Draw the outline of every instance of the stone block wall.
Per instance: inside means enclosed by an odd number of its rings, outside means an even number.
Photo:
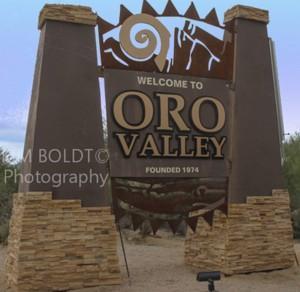
[[[189,231],[185,246],[185,260],[187,264],[197,267],[201,271],[211,271],[216,270],[221,271],[226,274],[233,274],[254,272],[288,268],[294,264],[293,230],[292,229],[289,196],[288,192],[284,190],[274,190],[272,196],[262,196],[248,197],[246,204],[229,204],[229,210],[228,217],[218,211],[215,212],[213,226],[212,228],[202,219],[199,220],[196,233]]]
[[[63,291],[95,286],[120,284],[120,273],[117,252],[117,235],[113,217],[109,207],[93,208],[82,208],[80,200],[52,200],[52,193],[20,193],[14,195],[14,204],[10,227],[10,233],[8,243],[8,253],[6,263],[8,287],[17,292],[34,292]]]

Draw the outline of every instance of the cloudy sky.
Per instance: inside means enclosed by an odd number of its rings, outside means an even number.
[[[39,12],[45,3],[53,3],[78,4],[90,6],[102,17],[113,23],[118,24],[119,6],[122,2],[134,13],[139,13],[143,0],[65,0],[61,1],[23,0],[1,1],[0,36],[0,83],[1,87],[0,104],[0,146],[8,150],[17,158],[21,159],[25,134],[27,116],[30,99],[32,83],[39,33],[37,29],[37,21]],[[269,34],[276,44],[278,66],[282,100],[283,114],[286,133],[293,133],[300,130],[300,59],[299,55],[300,51],[300,0],[292,0],[279,1],[271,0],[241,0],[237,1],[227,0],[195,0],[194,2],[201,17],[205,16],[211,9],[215,7],[221,20],[225,11],[234,5],[241,4],[259,7],[270,11],[271,22],[269,26]],[[190,4],[191,0],[174,0],[173,2],[180,12],[184,12]],[[167,0],[149,0],[148,2],[160,13],[163,9]]]

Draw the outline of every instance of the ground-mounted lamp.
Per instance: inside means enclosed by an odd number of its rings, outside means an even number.
[[[202,282],[208,282],[208,291],[215,291],[214,281],[217,281],[221,279],[221,273],[217,271],[213,271],[215,272],[199,272],[197,275],[197,281]]]

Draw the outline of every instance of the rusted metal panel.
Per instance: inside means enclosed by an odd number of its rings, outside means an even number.
[[[139,20],[135,24],[133,19],[138,16],[133,14],[121,4],[119,24],[115,25],[111,24],[99,17],[98,22],[100,38],[99,36],[103,68],[111,69],[135,70],[139,71],[169,73],[184,75],[231,80],[233,71],[232,64],[233,55],[232,34],[231,25],[221,26],[214,8],[205,18],[200,18],[198,13],[193,3],[189,7],[183,15],[180,15],[171,1],[168,2],[166,7],[160,16],[147,1],[144,1]],[[135,37],[141,39],[137,41],[142,43],[143,48],[133,40],[128,38],[127,42],[138,51],[146,48],[156,41],[158,47],[168,46],[168,56],[161,56],[157,50],[153,50],[146,58],[136,59],[124,50],[124,46],[120,40],[118,34],[125,27],[127,22],[133,24],[127,29],[132,30],[134,25],[144,23],[149,24],[147,28],[136,32]],[[165,24],[164,20],[171,17],[181,18],[184,23],[183,27],[168,28]],[[160,32],[160,28],[169,29],[170,37],[168,38],[159,33],[151,38],[151,32],[156,31]],[[166,59],[164,64],[161,68],[157,67],[156,58]],[[223,39],[214,35],[214,30],[218,30],[223,33]],[[173,56],[171,56],[172,51],[174,47]]]
[[[210,224],[213,210],[218,209],[226,212],[227,206],[229,166],[228,155],[228,147],[224,144],[222,159],[214,159],[213,154],[208,157],[203,158],[192,156],[188,158],[180,157],[179,137],[187,137],[186,152],[196,151],[192,138],[205,136],[211,138],[221,139],[230,135],[229,125],[230,115],[229,85],[227,81],[220,80],[141,72],[126,72],[122,70],[109,70],[104,70],[108,124],[108,147],[110,151],[110,173],[112,177],[112,191],[116,216],[120,218],[124,213],[131,214],[135,229],[146,219],[151,220],[155,232],[161,222],[167,222],[174,229],[180,221],[184,220],[194,229],[198,217],[206,215],[205,219]],[[148,96],[153,106],[154,115],[150,125],[143,129],[130,131],[118,124],[114,108],[117,98],[128,90],[139,92]],[[192,112],[191,108],[197,99],[205,96],[214,97],[222,103],[225,109],[226,121],[224,127],[216,133],[205,133],[195,129],[191,118]],[[170,121],[171,130],[159,132],[158,127],[161,120],[161,106],[155,94],[159,92],[172,95],[177,94],[181,96],[185,103],[184,109],[180,110],[180,115],[185,123],[191,128],[189,132],[181,131],[171,117],[166,116]],[[140,103],[132,95],[122,107],[123,113],[128,123],[136,125],[142,120],[146,110],[142,108]],[[154,137],[161,156],[157,158],[151,150],[146,157],[138,157],[149,134]],[[208,105],[201,111],[202,121],[209,128],[216,124],[216,111]],[[127,138],[126,142],[129,146],[132,139],[131,134],[138,136],[129,155],[125,155],[120,144],[119,134],[124,134]],[[155,85],[155,82],[159,82],[160,78],[172,81],[179,80],[188,84],[186,88],[166,87]],[[161,173],[146,172],[148,168],[159,169],[172,168],[179,169],[179,172]],[[166,135],[170,135],[170,149],[165,150],[161,138]],[[137,80],[146,80],[143,78],[150,78],[151,84],[140,84]],[[163,157],[164,153],[174,154],[177,148],[178,157]],[[201,87],[192,89],[190,84],[201,84]],[[174,103],[169,108],[173,109],[176,107]],[[214,151],[211,144],[209,150]]]
[[[193,177],[228,177],[227,142],[229,131],[228,126],[230,117],[229,108],[229,94],[228,84],[222,80],[203,79],[155,73],[135,72],[127,72],[120,70],[105,70],[105,80],[108,126],[108,143],[110,151],[110,172],[112,177]],[[216,133],[204,132],[198,129],[192,119],[192,111],[196,101],[202,98],[208,97],[213,98],[225,108],[224,126]],[[129,130],[122,127],[117,120],[119,113],[114,112],[114,107],[122,94],[129,90],[131,93],[124,102],[122,115],[131,125],[136,125],[142,121],[148,109],[141,104],[140,100],[134,92],[144,94],[152,105],[153,116],[152,120],[147,127],[140,130]],[[169,111],[174,110],[176,99],[170,98],[169,102],[173,103],[167,112],[162,111],[159,93],[168,96],[179,95],[184,105],[177,120],[185,124],[186,130],[181,130]],[[197,113],[202,122],[207,128],[212,129],[217,122],[216,107],[207,101]],[[186,88],[162,87],[153,84],[162,81],[180,81],[180,84],[186,84]],[[146,156],[142,154],[150,137],[159,152],[149,150]],[[198,139],[204,139],[207,138],[207,154],[200,154]],[[168,131],[157,129],[163,118],[167,119],[170,127]],[[213,141],[222,144],[220,157],[215,158],[216,150]],[[177,168],[171,172],[161,172],[163,167],[167,168]],[[151,81],[152,85],[140,84],[141,81]],[[124,148],[132,146],[131,150],[124,154]],[[198,85],[202,89],[197,89],[196,84]],[[123,144],[121,138],[124,138]]]
[[[193,2],[182,16],[170,0],[160,16],[148,2],[144,0],[141,13],[135,16],[123,6],[121,7],[119,24],[115,26],[98,17],[100,47],[105,81],[110,155],[110,170],[112,178],[112,191],[117,219],[125,213],[131,213],[135,229],[147,218],[152,222],[153,230],[156,231],[162,221],[168,221],[170,226],[174,231],[183,218],[194,230],[199,216],[204,214],[208,223],[212,222],[212,211],[217,208],[227,211],[227,191],[230,162],[226,158],[217,160],[176,157],[158,157],[150,153],[144,158],[138,157],[138,149],[142,149],[143,142],[150,135],[154,136],[159,151],[163,153],[161,136],[171,135],[170,150],[178,148],[177,136],[184,135],[190,138],[187,147],[194,149],[192,142],[193,136],[204,134],[192,129],[189,133],[184,133],[175,128],[164,133],[157,131],[159,120],[159,105],[155,96],[157,92],[183,95],[186,107],[182,110],[182,117],[187,123],[191,123],[191,106],[199,96],[218,97],[226,109],[226,125],[215,137],[220,138],[229,136],[230,102],[229,98],[230,84],[233,74],[233,60],[234,40],[232,23],[221,26],[214,8],[205,18],[200,18]],[[130,89],[142,92],[150,98],[155,110],[152,123],[146,128],[133,134],[140,137],[134,145],[133,155],[126,157],[120,148],[119,134],[123,133],[123,142],[130,146],[134,138],[117,123],[113,111],[114,103],[118,95]],[[202,82],[205,87],[201,90],[166,88],[137,84],[138,75],[154,79],[163,78]],[[129,97],[123,111],[129,123],[137,125],[143,115],[140,103]],[[147,173],[145,168],[161,166],[176,167],[192,167],[199,170],[198,172],[162,174]],[[149,28],[137,30],[134,36],[138,42],[144,43],[143,50],[136,46],[130,36],[131,28],[141,23],[147,24]],[[212,108],[206,107],[202,112],[204,124],[212,126],[214,122]],[[178,17],[182,19],[183,26],[170,28],[163,23],[165,18]],[[144,52],[155,43],[161,50],[148,50],[148,56]],[[208,28],[218,30],[223,34],[223,38],[215,35]],[[227,157],[228,147],[224,145],[224,157]],[[152,35],[153,29],[157,31],[158,35]],[[170,58],[170,49],[174,52]]]
[[[168,222],[174,233],[182,220],[190,225],[192,229],[195,229],[198,217],[201,216],[210,224],[212,224],[212,218],[214,210],[220,210],[226,214],[227,210],[227,190],[228,180],[225,178],[197,179],[183,179],[179,180],[159,178],[151,179],[146,178],[137,180],[136,179],[112,178],[112,188],[114,204],[114,210],[118,221],[124,214],[131,214],[133,222],[134,229],[137,229],[142,223],[146,219],[152,222]]]

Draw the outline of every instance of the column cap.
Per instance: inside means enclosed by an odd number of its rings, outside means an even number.
[[[230,9],[225,12],[224,19],[224,23],[226,23],[238,18],[246,19],[265,23],[269,23],[269,13],[268,11],[253,7],[241,5],[236,5]]]
[[[40,12],[39,19],[38,27],[40,30],[43,26],[46,20],[50,20],[75,23],[95,26],[97,23],[97,14],[93,12],[91,8],[86,6],[69,5],[53,4],[46,4]]]

